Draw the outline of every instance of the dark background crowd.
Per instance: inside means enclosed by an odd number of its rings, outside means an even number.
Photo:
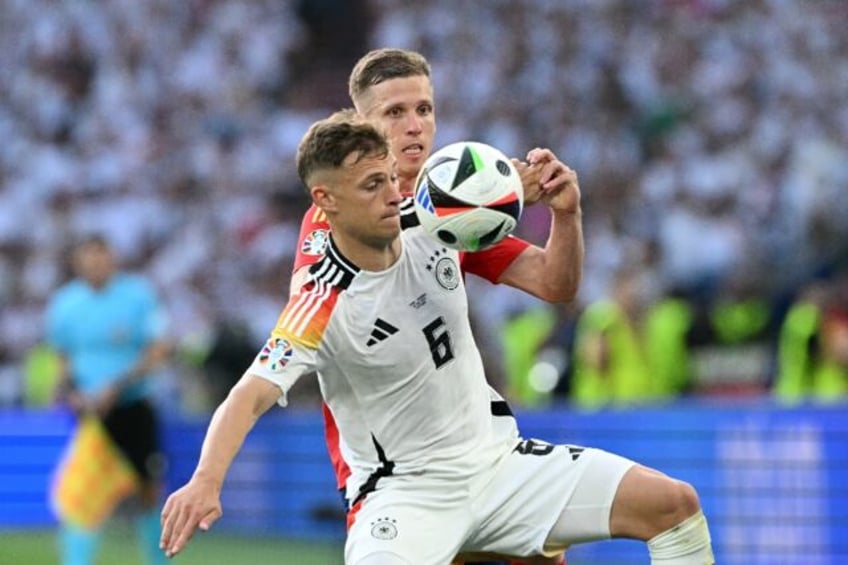
[[[510,290],[470,280],[473,311],[493,380],[530,406],[550,397],[575,398],[581,332],[604,334],[604,325],[579,324],[591,305],[612,301],[623,307],[638,338],[646,311],[666,298],[682,299],[691,313],[684,344],[693,349],[692,372],[665,394],[772,394],[781,375],[781,333],[792,306],[811,297],[829,324],[812,329],[805,346],[812,359],[835,342],[837,371],[848,368],[844,339],[848,288],[848,3],[838,0],[602,0],[358,0],[203,0],[97,1],[5,0],[0,15],[0,340],[0,406],[47,404],[51,356],[42,348],[45,300],[68,277],[67,246],[83,234],[102,233],[112,241],[124,266],[150,276],[169,309],[175,356],[160,382],[162,402],[183,411],[207,411],[249,361],[285,303],[301,217],[308,203],[294,171],[295,145],[312,121],[348,104],[346,78],[355,60],[372,46],[395,46],[420,50],[433,65],[438,121],[437,146],[462,139],[483,140],[519,158],[536,145],[549,147],[581,175],[586,245],[584,281],[577,303],[553,310]],[[544,209],[528,208],[519,232],[523,237],[542,244],[548,226]],[[614,357],[615,342],[609,339],[601,358]],[[529,320],[532,335],[512,325]],[[617,400],[588,398],[590,406]]]

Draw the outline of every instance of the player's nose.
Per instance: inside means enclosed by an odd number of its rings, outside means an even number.
[[[415,134],[419,133],[423,130],[422,119],[414,113],[409,113],[406,119],[406,128],[409,133],[413,133]]]
[[[400,184],[398,179],[394,179],[392,182],[388,183],[387,188],[387,198],[386,200],[389,205],[395,206],[399,206],[403,198],[402,194],[400,190]]]

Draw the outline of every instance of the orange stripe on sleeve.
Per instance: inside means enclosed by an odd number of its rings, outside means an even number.
[[[327,223],[327,217],[323,210],[319,208],[313,206],[314,210],[312,218],[312,222],[317,224],[320,223]]]
[[[279,317],[277,325],[273,333],[274,337],[284,337],[302,345],[317,350],[342,290],[334,286],[311,282],[306,285],[302,291],[292,297],[288,304]]]

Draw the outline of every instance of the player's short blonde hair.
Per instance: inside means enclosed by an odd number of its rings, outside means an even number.
[[[431,69],[429,64],[424,56],[417,52],[409,50],[393,48],[381,48],[369,52],[359,59],[351,72],[349,80],[349,96],[356,105],[369,88],[390,79],[417,76],[424,76],[430,79]]]

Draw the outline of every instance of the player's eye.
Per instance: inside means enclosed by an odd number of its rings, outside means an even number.
[[[433,106],[428,104],[424,104],[418,107],[418,114],[422,116],[426,116],[431,114],[433,111]]]
[[[376,177],[368,181],[364,186],[365,190],[370,191],[374,191],[379,189],[385,183],[385,178],[381,176],[382,177]]]

